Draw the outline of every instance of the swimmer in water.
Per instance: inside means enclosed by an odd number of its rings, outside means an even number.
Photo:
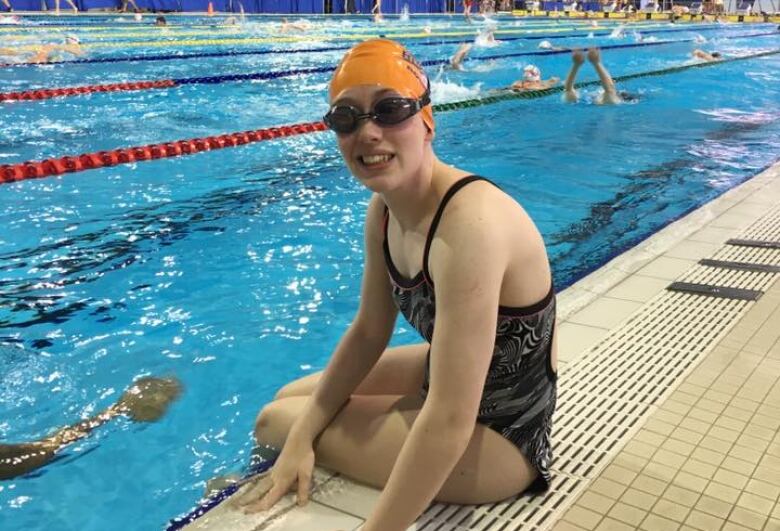
[[[171,403],[180,396],[182,388],[180,382],[173,378],[165,378],[143,377],[134,382],[117,402],[98,414],[76,424],[62,428],[48,436],[33,442],[12,444],[0,444],[0,480],[10,479],[28,473],[45,465],[52,461],[60,451],[68,445],[87,436],[92,430],[118,416],[122,415],[138,422],[153,422],[159,420],[165,413]]]
[[[63,44],[48,44],[40,45],[25,49],[0,48],[0,56],[9,56],[18,58],[22,63],[37,64],[43,64],[55,62],[64,54],[75,56],[83,56],[85,53],[81,47],[79,38],[76,35],[70,34],[66,36]]]
[[[541,80],[541,71],[536,65],[526,65],[523,71],[523,78],[515,82],[510,86],[511,90],[518,92],[537,90],[544,90],[552,87],[556,85],[560,82],[560,78],[556,77],[552,77],[546,80]]]
[[[615,104],[623,102],[638,100],[638,96],[625,91],[618,92],[615,86],[614,82],[609,73],[601,62],[600,50],[597,48],[590,48],[587,53],[587,58],[591,62],[599,77],[603,90],[594,102],[598,104]],[[579,98],[576,90],[574,86],[576,77],[579,70],[585,60],[585,56],[581,50],[575,50],[572,54],[572,66],[565,81],[564,88],[564,99],[568,102],[577,102]]]
[[[462,63],[473,46],[473,43],[462,43],[458,49],[450,60],[448,67],[453,70],[463,71]]]
[[[282,18],[281,26],[279,31],[282,33],[287,33],[293,31],[301,32],[305,32],[311,29],[311,24],[304,21],[289,22],[287,18]]]
[[[563,50],[563,48],[555,46],[548,40],[543,40],[539,43],[538,48],[540,49],[552,51],[558,51]]]
[[[168,26],[167,21],[165,17],[163,16],[157,16],[155,21],[154,26],[161,27]]]
[[[715,62],[723,60],[722,55],[718,52],[707,52],[700,49],[695,49],[691,54],[693,58],[700,59],[706,62]]]

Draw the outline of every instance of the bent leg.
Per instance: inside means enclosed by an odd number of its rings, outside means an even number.
[[[619,99],[614,82],[603,64],[599,62],[594,64],[594,68],[599,76],[605,95],[605,100],[608,99],[612,102]]]
[[[425,367],[429,345],[425,343],[388,348],[384,351],[375,365],[357,388],[354,394],[365,395],[411,395],[418,394],[423,384]],[[313,393],[322,375],[321,371],[288,383],[277,392],[275,400],[295,396],[307,396]]]
[[[383,488],[423,403],[422,398],[415,396],[376,396],[354,395],[321,435],[315,447],[317,464],[374,487]],[[518,494],[528,488],[538,473],[515,446],[491,429],[478,424],[464,453],[436,497],[437,501],[462,504],[479,504],[496,502]],[[304,408],[307,397],[289,397],[269,404],[262,412],[255,428],[255,436],[258,444],[281,448],[294,421]]]
[[[564,88],[564,99],[568,102],[577,102],[578,96],[574,84],[579,70],[584,61],[584,56],[581,50],[575,50],[572,54],[572,65],[565,81]]]

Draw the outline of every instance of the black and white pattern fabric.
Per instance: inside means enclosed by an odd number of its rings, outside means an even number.
[[[528,490],[543,491],[549,487],[552,455],[551,437],[552,419],[556,403],[556,375],[551,366],[551,354],[556,308],[553,286],[541,301],[530,306],[521,308],[499,306],[495,344],[478,414],[478,422],[492,428],[519,448],[539,473],[537,480]],[[447,202],[459,190],[471,182],[484,179],[474,175],[456,182],[444,196],[432,221],[425,245],[422,270],[412,279],[405,278],[395,267],[391,258],[387,236],[388,213],[386,212],[384,224],[384,255],[393,290],[393,298],[401,313],[429,344],[432,340],[435,323],[436,305],[433,284],[428,273],[427,260],[431,242]],[[428,362],[422,392],[423,397],[427,396],[429,385],[429,366]]]

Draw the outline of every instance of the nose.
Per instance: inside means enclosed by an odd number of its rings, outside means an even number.
[[[358,122],[356,134],[360,136],[361,140],[376,140],[381,139],[382,133],[382,129],[374,120],[369,117],[362,117]]]

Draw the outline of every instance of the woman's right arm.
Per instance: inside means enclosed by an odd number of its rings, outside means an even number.
[[[256,483],[236,500],[248,513],[271,509],[297,482],[298,504],[305,504],[308,500],[315,458],[313,449],[316,439],[329,424],[376,363],[391,338],[397,312],[394,303],[382,252],[384,204],[375,194],[370,201],[366,218],[365,237],[365,261],[359,308],[355,318],[341,339],[320,379],[316,389],[291,427],[281,452],[270,474],[270,484],[263,482],[262,476],[255,476]]]
[[[397,313],[383,256],[383,226],[385,207],[383,201],[375,193],[370,202],[367,211],[364,235],[365,260],[359,308],[355,318],[338,344],[324,372],[314,393],[308,402],[303,412],[292,426],[288,438],[311,444],[326,427],[374,366],[391,338]]]

